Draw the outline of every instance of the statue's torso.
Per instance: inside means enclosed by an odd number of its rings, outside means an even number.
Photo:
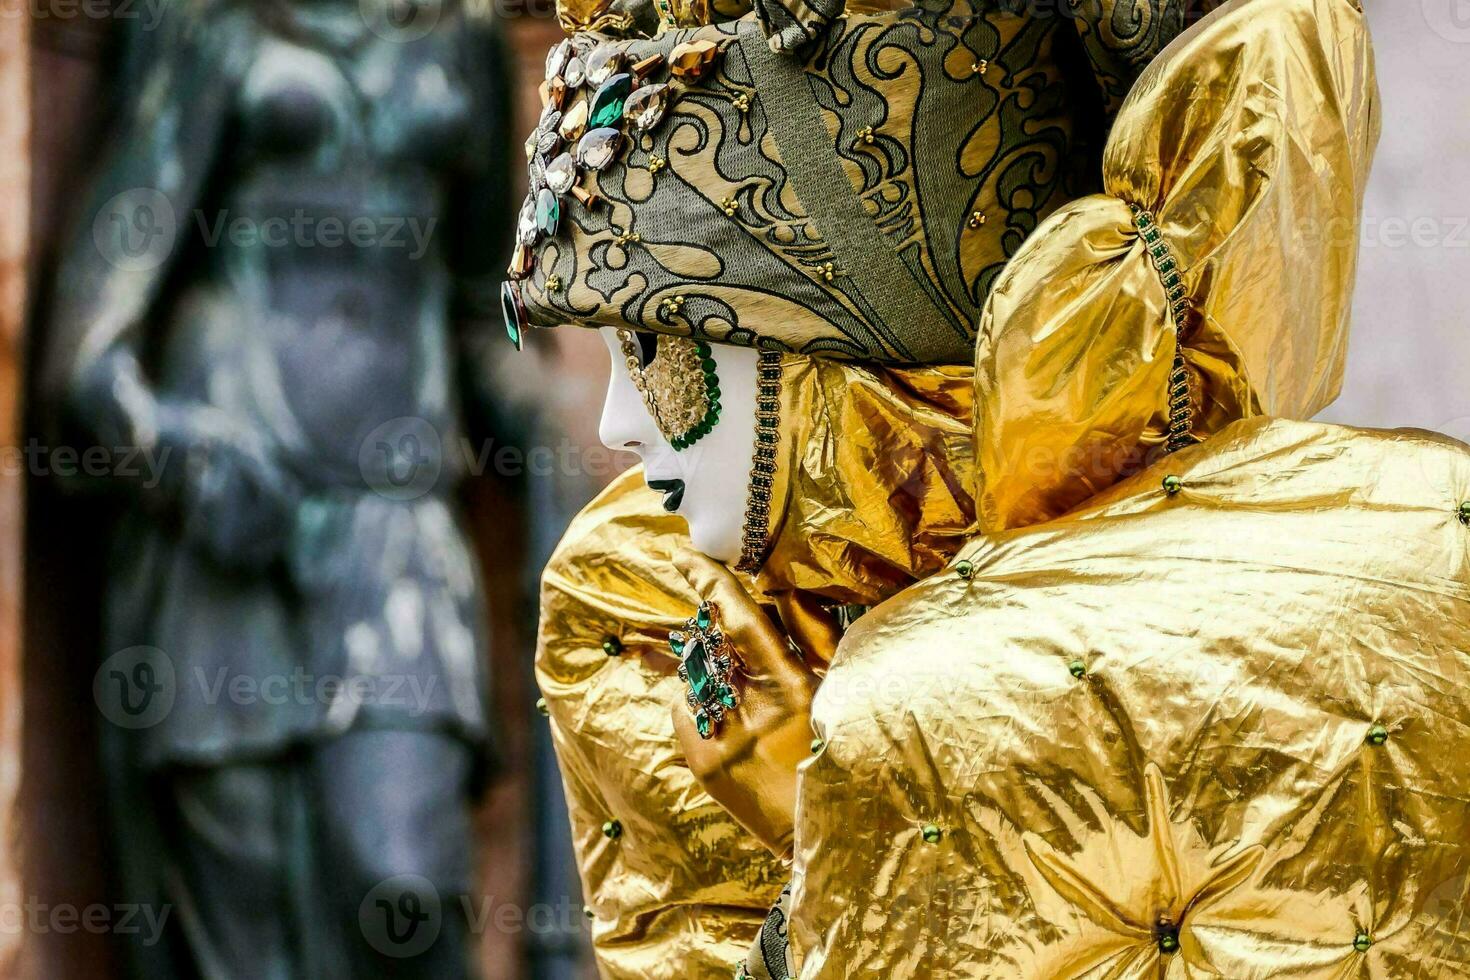
[[[401,417],[422,418],[443,435],[453,424],[444,234],[446,213],[453,205],[449,188],[471,125],[470,104],[449,39],[434,33],[406,44],[371,37],[354,49],[338,50],[271,35],[261,38],[246,70],[211,180],[199,205],[180,230],[199,257],[174,306],[162,353],[162,385],[256,422],[310,477],[355,470],[361,443],[382,422]]]

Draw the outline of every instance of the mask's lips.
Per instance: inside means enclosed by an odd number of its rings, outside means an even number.
[[[668,512],[675,512],[679,507],[685,492],[685,484],[683,480],[677,479],[660,479],[658,480],[648,480],[647,484],[650,489],[664,494],[663,507]]]

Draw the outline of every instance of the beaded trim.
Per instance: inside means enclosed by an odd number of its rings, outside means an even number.
[[[1198,441],[1190,432],[1193,421],[1193,410],[1190,375],[1183,354],[1183,346],[1189,326],[1189,297],[1179,269],[1178,262],[1150,212],[1130,203],[1133,219],[1165,290],[1176,331],[1176,347],[1168,384],[1168,432],[1165,452],[1172,453]]]
[[[743,532],[743,547],[736,571],[755,572],[764,561],[769,543],[771,501],[777,468],[777,452],[779,441],[779,405],[781,370],[781,353],[762,349],[758,356],[755,448]]]

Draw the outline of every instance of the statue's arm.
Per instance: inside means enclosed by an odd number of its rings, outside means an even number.
[[[107,446],[147,447],[155,442],[168,408],[153,387],[144,366],[150,327],[167,299],[167,285],[186,263],[196,243],[194,215],[220,148],[231,92],[217,64],[197,39],[202,32],[194,19],[174,8],[161,29],[173,35],[153,48],[155,60],[141,78],[122,123],[117,127],[74,219],[73,233],[62,255],[50,327],[58,349],[56,399],[68,430]]]

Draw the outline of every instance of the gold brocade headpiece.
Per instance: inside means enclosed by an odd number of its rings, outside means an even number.
[[[646,333],[634,334],[632,330],[620,329],[618,335],[628,372],[661,432],[675,450],[687,449],[713,430],[721,416],[720,391],[716,366],[708,343],[684,337]]]

